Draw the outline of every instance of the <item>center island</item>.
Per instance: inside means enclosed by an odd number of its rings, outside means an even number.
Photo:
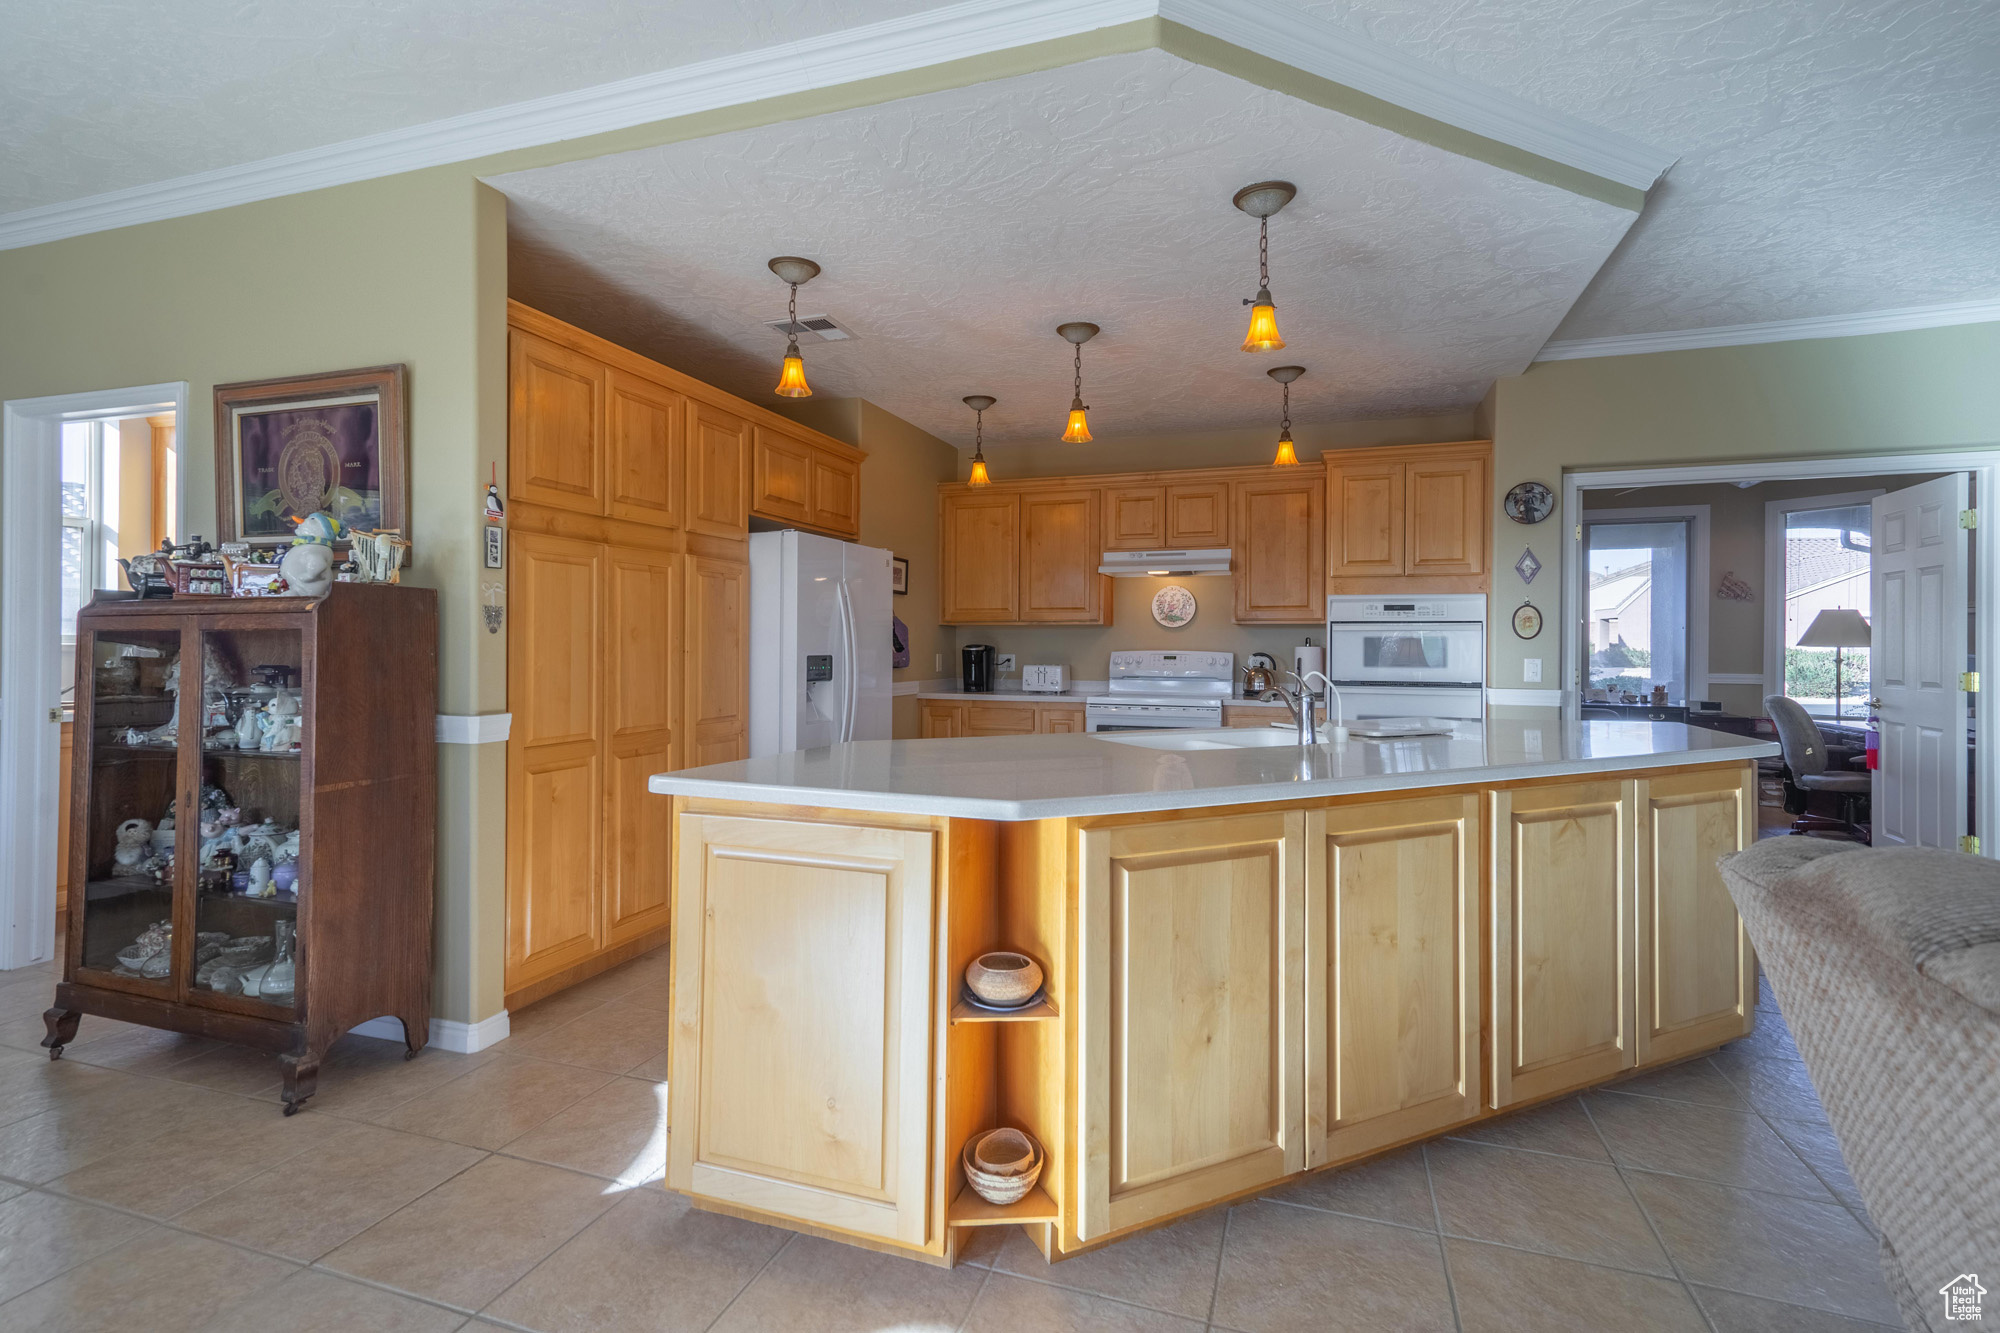
[[[1315,1169],[1341,1164],[1720,1045],[1752,1029],[1756,996],[1753,954],[1715,863],[1756,837],[1756,759],[1779,753],[1776,744],[1668,723],[1550,721],[1461,723],[1451,734],[1302,746],[1279,730],[1143,732],[857,742],[653,776],[650,790],[673,798],[674,928],[667,1185],[704,1207],[939,1263],[953,1263],[969,1227],[1021,1224],[1051,1262]],[[965,1186],[959,1155],[968,1139],[1003,1124],[1027,1132],[1046,1153],[1037,1186],[1015,1204],[990,1205]],[[1043,968],[1045,996],[1026,1010],[997,1015],[965,1003],[961,979],[970,960],[995,948],[1025,953]]]

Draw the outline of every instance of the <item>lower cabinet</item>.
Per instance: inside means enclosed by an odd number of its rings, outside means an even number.
[[[1082,830],[1080,837],[1079,961],[1077,1235],[1086,1241],[1282,1178],[1304,1168],[1305,812],[1296,810]]]
[[[1756,788],[1752,770],[1740,768],[1653,777],[1641,782],[1638,802],[1636,1059],[1641,1064],[1677,1059],[1744,1034],[1752,1021],[1756,995],[1754,955],[1745,930],[1717,867],[1718,858],[1751,845],[1756,835]]]
[[[1035,734],[1078,733],[1085,731],[1084,706],[1080,703],[1037,703],[1024,700],[993,700],[989,701],[925,699],[920,708],[921,735],[926,738],[980,737]]]
[[[668,1184],[697,1196],[913,1246],[923,1246],[928,1232],[934,839],[933,831],[686,814],[680,817],[674,989]]]
[[[1306,1166],[1343,1160],[1472,1119],[1480,1111],[1479,854],[1477,794],[1466,793],[1309,810],[1306,814]]]
[[[1495,790],[1492,794],[1492,1106],[1502,1107],[1614,1075],[1635,1065],[1633,961],[1635,901],[1633,883],[1636,781],[1614,779]]]

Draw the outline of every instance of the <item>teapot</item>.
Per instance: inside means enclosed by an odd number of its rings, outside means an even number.
[[[1261,652],[1251,653],[1244,670],[1244,697],[1252,699],[1261,697],[1276,686],[1276,661],[1269,654]]]

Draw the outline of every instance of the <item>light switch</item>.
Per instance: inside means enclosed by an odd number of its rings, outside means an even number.
[[[1527,683],[1540,683],[1542,679],[1542,658],[1528,658],[1523,660],[1523,680]]]
[[[939,673],[942,673],[944,669],[944,656],[941,652],[935,655],[935,663],[934,670]]]

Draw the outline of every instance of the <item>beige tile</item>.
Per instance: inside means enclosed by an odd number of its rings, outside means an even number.
[[[516,1011],[509,1011],[509,1037],[503,1045],[512,1048],[529,1039],[566,1024],[601,1006],[605,1001],[606,996],[582,994],[571,988]]]
[[[670,1077],[670,1052],[663,1052],[627,1072],[629,1076],[661,1082],[667,1082]]]
[[[982,1267],[994,1267],[1016,1229],[1012,1227],[982,1227],[965,1229],[958,1258],[959,1263]]]
[[[1725,1046],[1716,1054],[1727,1054],[1737,1057],[1786,1060],[1798,1063],[1802,1058],[1788,1029],[1783,1024],[1760,1012],[1755,1028],[1750,1034]]]
[[[1717,1053],[1716,1064],[1742,1092],[1751,1106],[1767,1116],[1825,1123],[1826,1117],[1805,1064],[1733,1055],[1725,1051]]]
[[[1022,1333],[1022,1329],[1042,1333],[1201,1333],[1205,1323],[1082,1293],[996,1273],[980,1292],[963,1327],[963,1333]]]
[[[1617,1161],[1626,1167],[1691,1176],[1727,1185],[1784,1192],[1822,1200],[1830,1197],[1813,1173],[1761,1117],[1752,1113],[1613,1094],[1589,1096],[1587,1103]]]
[[[1528,1152],[1446,1140],[1427,1145],[1441,1219],[1446,1234],[1488,1241],[1631,1270],[1670,1276],[1672,1269],[1617,1171],[1611,1166]]]
[[[1822,1122],[1789,1120],[1772,1117],[1768,1120],[1771,1126],[1815,1172],[1835,1197],[1851,1208],[1864,1208],[1858,1188],[1846,1166],[1841,1148],[1830,1126]]]
[[[667,1051],[672,1023],[666,1012],[621,1001],[608,1001],[569,1023],[521,1041],[515,1050],[522,1055],[621,1074]]]
[[[616,1202],[599,1180],[547,1166],[494,1156],[459,1174],[326,1255],[320,1266],[471,1311],[482,1307]]]
[[[41,1194],[22,1193],[0,1204],[0,1301],[8,1300],[57,1274],[134,1238],[153,1224],[131,1216],[84,1203]]]
[[[1204,1318],[1209,1308],[1228,1210],[1218,1207],[1168,1225],[1050,1264],[1020,1228],[1009,1228],[1010,1235],[994,1266],[996,1270],[1024,1275],[1088,1293],[1185,1316]]]
[[[1641,1073],[1607,1085],[1606,1090],[1740,1110],[1747,1107],[1746,1101],[1731,1082],[1704,1056],[1695,1059]]]
[[[1522,1329],[1543,1333],[1595,1333],[1612,1326],[1656,1333],[1707,1333],[1706,1326],[1692,1299],[1678,1281],[1628,1273],[1563,1259],[1450,1238],[1445,1242],[1462,1333],[1516,1333]]]
[[[273,1286],[262,1287],[223,1308],[212,1322],[203,1326],[203,1333],[385,1333],[449,1333],[465,1324],[466,1315],[323,1272],[305,1270]]]
[[[1822,1311],[1699,1286],[1693,1288],[1696,1299],[1707,1313],[1716,1333],[1878,1333],[1885,1325],[1861,1321]]]
[[[286,1117],[275,1104],[230,1097],[195,1121],[114,1152],[51,1183],[51,1189],[156,1217],[169,1218],[326,1140],[342,1123],[309,1114]]]
[[[57,1103],[50,1109],[0,1129],[0,1176],[41,1184],[143,1141],[220,1113],[234,1101],[222,1094],[114,1071],[62,1063]]]
[[[1608,1162],[1610,1157],[1597,1131],[1577,1098],[1571,1098],[1485,1121],[1452,1132],[1454,1137],[1492,1144]]]
[[[288,1263],[207,1239],[156,1227],[133,1241],[76,1267],[0,1307],[0,1333],[104,1333],[108,1330],[141,1330],[145,1333],[187,1333],[204,1328],[222,1308],[276,1285],[299,1270]]]
[[[155,1028],[123,1024],[108,1025],[116,1030],[90,1031],[91,1019],[86,1019],[79,1041],[65,1047],[64,1060],[140,1073],[158,1074],[220,1048],[220,1043],[203,1038]]]
[[[615,1180],[628,1188],[664,1179],[666,1146],[666,1084],[620,1076],[504,1146],[506,1154],[532,1159]]]
[[[1309,1330],[1313,1333],[1377,1333],[1381,1330],[1450,1330],[1454,1325],[1437,1235],[1344,1216],[1255,1201],[1233,1210],[1212,1317],[1216,1324],[1252,1333],[1282,1330]]]
[[[946,1269],[799,1234],[793,1238],[712,1326],[716,1333],[762,1333],[782,1329],[789,1333],[951,1333],[961,1324],[988,1271],[964,1266]]]
[[[426,1046],[414,1059],[404,1059],[406,1049],[401,1043],[348,1035],[335,1042],[323,1060],[314,1097],[308,1104],[314,1110],[355,1119],[372,1119],[500,1058],[496,1049],[466,1055]]]
[[[313,1261],[485,1157],[480,1150],[370,1125],[334,1121],[338,1130],[283,1164],[283,1169],[246,1181],[177,1217],[178,1225],[302,1261]],[[318,1114],[310,1110],[294,1119],[306,1120]]]
[[[551,1333],[665,1333],[705,1329],[762,1269],[792,1233],[779,1229],[695,1209],[686,1198],[652,1187],[628,1192],[609,1210],[484,1309],[489,1316]]]
[[[214,1049],[165,1069],[163,1077],[220,1091],[274,1101],[281,1100],[283,1076],[282,1066],[277,1055],[242,1046],[219,1044]]]
[[[1293,1204],[1435,1230],[1435,1216],[1421,1147],[1410,1147],[1352,1166],[1317,1172],[1265,1192],[1265,1197]]]
[[[51,1062],[45,1056],[0,1047],[0,1126],[16,1123],[98,1089],[120,1083],[120,1078],[91,1065],[64,1060]]]
[[[367,1117],[379,1124],[494,1150],[526,1133],[610,1081],[611,1075],[572,1066],[505,1055],[378,1116]]]
[[[1634,1174],[1633,1186],[1687,1281],[1882,1322],[1900,1322],[1879,1270],[1877,1243],[1841,1205],[1723,1187],[1674,1177]]]

